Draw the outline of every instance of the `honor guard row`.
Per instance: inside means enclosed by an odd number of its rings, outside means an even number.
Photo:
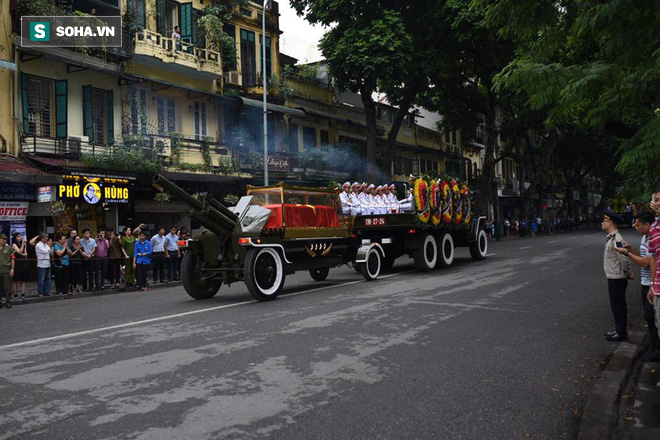
[[[340,199],[342,207],[342,211],[344,215],[378,215],[411,211],[412,204],[411,202],[412,194],[406,199],[400,201],[397,197],[395,184],[376,186],[372,184],[354,182],[353,184],[346,182],[342,186],[342,191],[340,194]]]

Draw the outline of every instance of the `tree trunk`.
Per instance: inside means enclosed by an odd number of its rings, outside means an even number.
[[[419,85],[425,83],[422,81],[413,81],[413,85],[405,92],[402,99],[398,104],[398,108],[387,137],[387,147],[384,162],[388,166],[387,170],[388,174],[394,159],[394,155],[397,139],[404,117],[408,114],[409,110],[418,94],[421,88]]]
[[[495,95],[489,87],[488,94],[488,109],[485,118],[485,155],[482,174],[481,189],[481,194],[476,205],[479,207],[479,212],[489,216],[488,202],[491,202],[493,206],[493,221],[499,221],[499,204],[496,181],[495,180],[495,152],[497,145],[497,141],[500,129],[500,110]]]
[[[366,152],[367,168],[366,173],[369,181],[374,181],[379,173],[377,173],[377,133],[376,106],[372,99],[371,94],[375,87],[370,87],[370,85],[365,83],[361,88],[360,92],[365,111],[367,130],[366,138],[367,138]]]

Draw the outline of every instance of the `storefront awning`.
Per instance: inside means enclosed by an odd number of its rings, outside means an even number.
[[[291,108],[275,104],[267,103],[267,110],[273,112],[288,114],[293,116],[301,118],[305,116],[305,112],[301,110]],[[254,100],[242,97],[237,97],[237,99],[241,101],[243,105],[256,108],[263,109],[263,102],[258,100]]]

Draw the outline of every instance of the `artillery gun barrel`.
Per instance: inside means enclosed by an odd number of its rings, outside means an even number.
[[[178,198],[191,207],[190,212],[191,217],[205,227],[216,234],[225,236],[231,234],[235,228],[237,223],[236,215],[229,210],[210,196],[207,195],[203,200],[199,200],[188,193],[161,175],[156,175],[153,179],[152,185],[157,189],[161,191],[166,190]],[[224,215],[223,211],[227,211],[231,216]],[[219,206],[222,209],[215,209]]]

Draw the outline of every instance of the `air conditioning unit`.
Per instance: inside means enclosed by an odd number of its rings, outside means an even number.
[[[240,80],[240,76],[238,72],[234,71],[229,71],[231,72],[225,72],[224,75],[224,80],[225,84],[239,85]]]
[[[70,135],[67,139],[66,151],[62,153],[73,154],[81,154],[83,150],[83,145],[86,146],[89,144],[89,136],[82,136]]]

